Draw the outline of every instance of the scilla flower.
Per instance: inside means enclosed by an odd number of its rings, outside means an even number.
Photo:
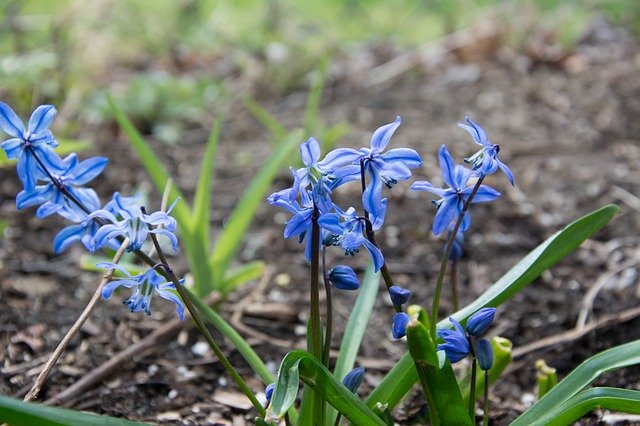
[[[478,311],[469,318],[464,329],[460,323],[450,316],[449,320],[454,326],[454,330],[448,329],[437,331],[438,336],[446,342],[437,346],[437,350],[444,350],[447,357],[451,363],[456,363],[472,353],[472,343],[471,339],[476,338],[484,332],[489,326],[493,320],[495,315],[495,308],[483,308]]]
[[[440,200],[433,201],[437,208],[437,212],[434,219],[433,228],[434,235],[438,235],[447,229],[452,222],[456,221],[461,214],[465,203],[473,191],[474,185],[467,185],[471,175],[471,170],[455,164],[445,145],[442,145],[439,151],[439,160],[443,180],[450,188],[444,189],[434,187],[429,181],[419,181],[412,184],[411,189],[426,191],[441,196]],[[488,202],[500,197],[500,193],[486,185],[480,185],[471,203]],[[463,218],[459,231],[464,232],[469,228],[471,219],[468,213]]]
[[[409,299],[411,295],[411,291],[402,287],[394,285],[389,288],[389,292],[390,298],[393,304],[397,306],[400,306],[406,303]]]
[[[6,103],[0,102],[0,128],[13,138],[5,141],[0,144],[9,159],[17,159],[17,173],[26,191],[30,191],[36,186],[37,180],[37,161],[29,149],[33,151],[44,164],[53,165],[58,160],[51,150],[59,145],[48,128],[56,116],[56,109],[51,105],[40,105],[31,115],[27,128],[13,110]]]
[[[406,335],[406,329],[410,319],[409,315],[403,312],[399,312],[394,315],[392,321],[392,337],[395,339],[400,339]]]
[[[359,281],[353,269],[345,265],[338,265],[333,268],[329,270],[328,274],[327,274],[329,282],[339,289],[344,290],[357,290],[360,285]]]
[[[482,370],[486,371],[491,369],[493,365],[494,357],[493,350],[491,344],[488,340],[484,339],[479,339],[476,344],[476,355],[479,365]]]
[[[170,290],[177,290],[172,282],[168,282],[153,269],[149,269],[140,275],[133,276],[124,268],[119,265],[107,262],[102,262],[95,266],[106,269],[116,269],[125,275],[125,278],[117,278],[103,286],[102,295],[103,299],[108,299],[118,287],[133,288],[133,294],[126,300],[123,303],[127,305],[132,312],[138,312],[143,311],[148,315],[152,314],[150,306],[152,295],[156,293],[161,297],[176,303],[176,311],[180,319],[184,321],[184,306],[181,298]],[[182,285],[185,279],[178,281]]]
[[[101,218],[111,223],[101,226],[95,235],[95,248],[101,248],[114,238],[121,236],[129,238],[130,242],[127,251],[134,251],[139,250],[146,239],[149,233],[166,236],[171,241],[173,249],[177,252],[178,241],[174,233],[176,226],[176,221],[169,214],[178,200],[173,203],[166,212],[158,211],[148,215],[143,213],[141,208],[132,202],[130,198],[122,197],[117,191],[113,196],[113,212],[108,209],[99,210],[90,214],[87,219]],[[155,228],[149,230],[149,225]]]
[[[508,166],[501,162],[497,157],[501,147],[490,142],[483,128],[466,116],[467,125],[459,123],[458,126],[467,131],[478,145],[482,146],[481,150],[469,158],[464,161],[471,164],[474,171],[478,176],[485,176],[494,173],[499,168],[503,171],[512,185],[515,185],[514,178],[512,173]]]
[[[362,365],[350,371],[345,377],[342,382],[343,385],[348,388],[351,392],[356,393],[363,380],[364,376],[365,369]]]

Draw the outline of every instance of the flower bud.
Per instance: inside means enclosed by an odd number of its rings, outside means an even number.
[[[270,383],[272,384],[267,385],[265,389],[265,396],[267,401],[270,402],[272,397],[275,386],[275,383]]]
[[[493,350],[491,344],[488,340],[484,339],[479,339],[476,344],[476,357],[478,361],[479,365],[481,369],[486,371],[491,369],[493,365],[494,358],[493,354]]]
[[[363,380],[365,368],[361,366],[350,371],[345,377],[342,382],[343,385],[348,388],[351,392],[355,393],[361,384]]]
[[[410,318],[407,314],[403,312],[399,312],[394,315],[392,322],[392,335],[394,339],[400,339],[406,335],[406,328]]]
[[[478,311],[470,317],[467,323],[465,328],[468,334],[474,336],[478,336],[482,334],[490,325],[494,318],[496,309],[494,308],[483,308]]]
[[[331,284],[332,284],[337,288],[343,290],[355,290],[359,288],[360,284],[358,279],[353,269],[347,266],[343,265],[338,265],[330,270],[328,274],[328,278]]]
[[[411,295],[411,291],[402,287],[394,285],[389,288],[389,292],[390,298],[393,304],[397,306],[401,306],[407,302]]]

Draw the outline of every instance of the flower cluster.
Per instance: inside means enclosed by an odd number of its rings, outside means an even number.
[[[54,238],[53,247],[55,252],[60,253],[79,240],[90,253],[105,246],[116,250],[127,237],[129,242],[127,251],[139,251],[149,234],[164,235],[171,242],[173,249],[177,250],[178,241],[175,235],[176,222],[169,214],[175,203],[166,212],[160,211],[148,214],[137,204],[135,198],[121,196],[118,192],[114,193],[113,198],[101,208],[100,198],[93,189],[84,186],[98,176],[106,167],[108,159],[104,157],[93,157],[82,161],[73,153],[61,159],[53,149],[59,145],[49,128],[56,115],[56,108],[50,105],[39,106],[32,114],[26,127],[14,111],[6,103],[0,102],[0,128],[12,138],[0,144],[9,159],[17,159],[17,173],[24,188],[16,195],[16,205],[18,209],[39,205],[35,215],[41,219],[56,213],[73,223],[60,231]],[[175,290],[173,284],[165,282],[152,268],[139,276],[133,277],[117,265],[109,264],[109,268],[115,268],[126,274],[128,278],[115,280],[105,286],[103,298],[108,298],[118,286],[133,288],[132,296],[125,302],[133,312],[143,311],[150,313],[150,299],[154,292],[178,304],[178,314],[182,319],[184,308],[181,301],[171,290]]]
[[[450,316],[449,320],[453,325],[455,329],[438,330],[437,335],[443,339],[445,343],[438,345],[437,350],[443,350],[451,363],[455,363],[465,358],[470,355],[478,359],[480,366],[483,370],[488,370],[492,367],[493,361],[493,354],[490,342],[485,339],[478,339],[479,336],[484,333],[494,319],[496,308],[483,308],[478,311],[469,318],[464,329],[460,323]]]
[[[322,233],[320,244],[340,246],[347,255],[354,255],[363,247],[370,254],[377,272],[384,263],[382,252],[365,236],[369,224],[372,230],[377,230],[382,226],[386,212],[387,199],[382,196],[382,184],[390,188],[399,181],[406,180],[411,176],[410,169],[421,166],[422,162],[416,151],[406,148],[393,149],[383,153],[391,138],[402,121],[398,116],[395,121],[379,128],[373,134],[370,146],[357,150],[350,148],[341,148],[331,151],[322,160],[320,146],[317,140],[310,138],[300,146],[300,156],[304,166],[298,169],[291,169],[294,181],[292,187],[277,192],[268,197],[268,202],[288,210],[293,216],[285,225],[284,238],[298,237],[301,242],[310,234],[314,220],[318,223]],[[368,183],[363,183],[362,205],[365,211],[364,215],[358,215],[355,208],[351,207],[345,210],[334,204],[331,198],[332,191],[348,182],[368,178]],[[311,237],[307,237],[305,249],[305,257],[310,261],[312,252]]]

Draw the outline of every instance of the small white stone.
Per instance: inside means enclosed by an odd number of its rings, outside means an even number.
[[[168,399],[175,399],[178,395],[178,391],[174,389],[170,390],[167,396]]]
[[[209,346],[206,342],[202,341],[198,341],[193,345],[191,349],[194,354],[200,357],[204,357],[207,353],[209,350]]]

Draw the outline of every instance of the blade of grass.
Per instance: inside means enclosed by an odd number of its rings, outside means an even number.
[[[589,412],[599,408],[608,410],[634,414],[640,414],[640,391],[616,388],[604,387],[595,387],[580,392],[549,412],[547,418],[549,419],[547,425],[552,426],[559,426],[571,424]],[[544,424],[539,422],[533,424],[537,424]]]
[[[604,373],[629,366],[640,364],[640,339],[632,342],[615,347],[599,353],[586,360],[576,368],[542,398],[515,420],[512,424],[513,426],[524,425],[529,425],[534,423],[543,424],[551,419],[550,414],[554,408],[565,402],[587,386]]]
[[[264,268],[264,262],[260,261],[253,261],[244,264],[228,273],[225,278],[222,288],[225,293],[230,292],[249,281],[259,278],[263,274]]]
[[[0,396],[0,422],[16,426],[27,426],[31,425],[48,426],[70,426],[85,425],[108,426],[131,426],[144,424],[123,419],[99,415],[55,407],[48,406],[41,404],[22,401],[5,396]]]
[[[170,177],[168,173],[160,161],[144,138],[127,117],[121,107],[107,93],[106,97],[111,111],[116,121],[124,132],[157,189],[161,193],[163,193]],[[180,193],[178,189],[173,186],[170,190],[169,198],[173,200],[178,197],[181,197],[181,201],[177,203],[172,213],[176,219],[181,229],[179,230],[185,235],[189,235],[190,229],[187,224],[191,223],[190,214],[190,208],[186,200]]]
[[[253,99],[248,97],[243,100],[244,107],[264,126],[265,126],[275,141],[283,140],[289,132],[277,119]]]
[[[270,187],[274,177],[279,170],[283,162],[289,159],[291,153],[301,139],[301,132],[297,131],[290,134],[280,142],[266,163],[252,181],[232,212],[225,227],[219,235],[214,249],[209,259],[210,268],[215,274],[215,282],[222,283],[225,272],[236,255],[245,234],[258,208],[264,201],[266,192]]]

